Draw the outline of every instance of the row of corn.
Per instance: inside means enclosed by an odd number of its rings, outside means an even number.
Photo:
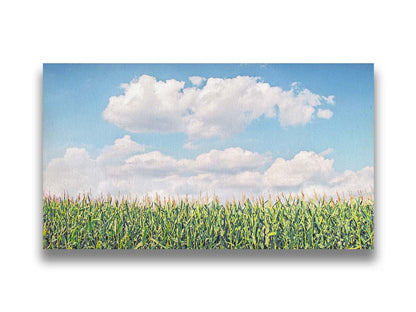
[[[346,199],[322,199],[306,200],[301,197],[288,197],[280,196],[266,200],[262,197],[255,199],[245,199],[221,204],[217,198],[195,200],[166,198],[162,200],[158,197],[154,200],[147,198],[140,200],[132,200],[108,198],[90,199],[89,195],[76,198],[43,196],[43,248],[48,249],[325,249],[372,249],[374,242],[374,230],[373,225],[374,203],[373,198],[353,197]]]

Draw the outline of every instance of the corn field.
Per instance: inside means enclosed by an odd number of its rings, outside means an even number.
[[[279,196],[273,199],[269,196],[267,200],[262,197],[255,199],[245,199],[221,204],[217,198],[210,200],[206,198],[195,200],[167,198],[162,200],[159,196],[154,200],[146,197],[141,200],[133,200],[108,198],[90,199],[89,195],[76,198],[43,196],[43,248],[48,249],[372,249],[374,241],[373,217],[374,211],[374,202],[372,198],[357,197],[332,199],[318,198],[306,201],[303,197]]]

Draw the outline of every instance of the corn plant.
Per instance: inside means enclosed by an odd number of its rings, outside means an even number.
[[[278,196],[272,199],[270,195],[266,201],[263,197],[222,203],[215,197],[211,200],[204,198],[193,200],[186,198],[163,198],[157,197],[153,200],[148,197],[138,200],[116,199],[111,197],[92,199],[87,195],[78,198],[43,196],[43,248],[48,249],[372,249],[374,242],[373,218],[374,210],[374,200],[370,197],[364,198],[364,196],[334,199],[316,198],[307,200],[300,196]]]

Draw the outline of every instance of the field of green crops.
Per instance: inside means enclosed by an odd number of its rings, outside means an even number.
[[[357,197],[346,199],[322,199],[307,200],[297,197],[286,197],[247,199],[221,204],[218,199],[202,199],[191,201],[187,199],[154,199],[132,200],[105,198],[91,200],[87,195],[76,199],[43,196],[43,248],[48,249],[324,249],[372,249],[374,240],[373,216],[374,212],[374,202],[372,198]]]

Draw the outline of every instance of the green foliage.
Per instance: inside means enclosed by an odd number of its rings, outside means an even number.
[[[48,249],[324,249],[372,249],[374,237],[373,221],[374,207],[374,199],[361,197],[333,200],[318,199],[307,201],[299,197],[277,197],[273,202],[270,197],[266,202],[262,197],[255,200],[244,199],[238,202],[222,204],[215,198],[211,201],[204,199],[192,202],[186,198],[176,201],[171,198],[161,201],[159,197],[152,201],[148,198],[141,200],[115,200],[111,198],[91,200],[87,195],[79,199],[43,197],[43,248]]]

